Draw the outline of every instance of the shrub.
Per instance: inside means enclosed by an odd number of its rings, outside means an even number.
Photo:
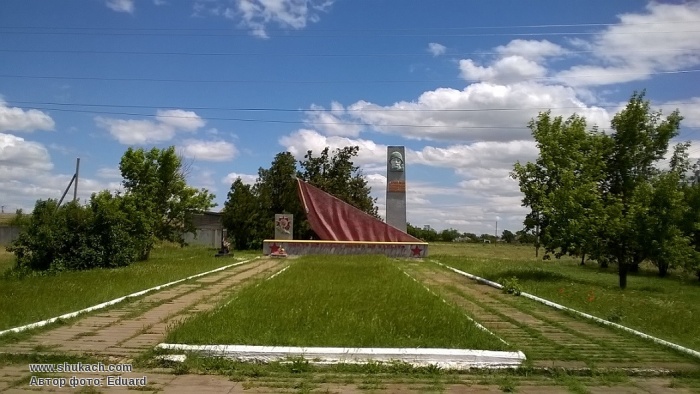
[[[107,191],[93,196],[89,205],[83,207],[75,201],[59,207],[56,200],[37,201],[33,212],[19,236],[7,250],[14,253],[17,259],[16,271],[49,271],[82,270],[101,267],[108,268],[128,265],[134,258],[134,242],[127,230],[129,226],[129,218],[120,211],[118,197],[112,197]]]

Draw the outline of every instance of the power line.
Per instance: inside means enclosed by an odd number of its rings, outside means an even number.
[[[151,105],[100,104],[86,103],[70,103],[12,100],[10,103],[37,106],[91,107],[102,108],[126,108],[149,109],[177,108],[191,110],[207,110],[249,112],[289,112],[296,113],[319,112],[334,112],[333,109],[320,108],[318,109],[281,108],[277,107],[224,107],[202,106],[162,105],[155,106]],[[378,109],[374,108],[364,109],[355,109],[347,108],[343,110],[346,112],[486,112],[544,110],[565,109],[589,109],[578,106],[565,106],[553,107],[528,107],[510,108],[502,107],[480,108],[448,109],[416,109],[394,108]],[[687,104],[692,105],[698,103],[693,101],[677,102],[667,104],[654,104],[655,107],[674,107]],[[620,105],[600,105],[593,108],[618,108]]]
[[[457,32],[481,29],[516,29],[585,27],[640,26],[691,24],[696,27],[700,21],[679,21],[677,22],[668,22],[629,24],[585,24],[535,25],[479,27],[415,28],[391,29],[386,28],[364,29],[316,29],[295,34],[291,30],[277,29],[266,29],[267,33],[282,33],[275,38],[322,38],[359,37],[470,37],[517,36],[555,36],[578,35],[598,35],[603,32],[576,31],[546,32],[477,33]],[[7,27],[0,27],[0,34],[41,35],[77,35],[124,36],[158,36],[249,37],[249,33],[220,28],[174,28],[168,29],[142,28],[58,27]],[[658,34],[699,32],[695,30],[643,30],[641,31],[612,32],[606,31],[605,35]],[[25,31],[28,29],[35,29],[43,31]]]
[[[273,119],[256,119],[225,117],[206,117],[207,120],[215,120],[245,122],[260,123],[299,124],[324,125],[343,125],[354,126],[377,127],[401,127],[424,128],[448,128],[457,130],[468,129],[527,129],[527,125],[519,126],[464,126],[442,125],[393,124],[380,124],[344,122],[325,122],[303,121],[293,121]],[[82,113],[112,115],[137,116],[182,119],[192,119],[192,117],[186,116],[149,114],[124,112],[83,110],[56,108],[47,108],[46,107],[26,107],[32,109],[63,112]]]
[[[267,53],[257,52],[198,52],[152,51],[125,51],[127,50],[114,51],[83,49],[14,49],[3,48],[0,52],[9,53],[30,53],[73,54],[88,54],[101,55],[108,54],[125,55],[170,56],[207,56],[218,57],[222,56],[241,57],[337,57],[341,58],[348,57],[398,57],[421,56],[432,56],[428,51],[409,53],[338,53],[334,54],[330,53],[291,53],[271,52]],[[689,52],[689,49],[677,48],[670,48],[657,50],[635,49],[616,51],[619,53],[630,53],[659,52],[669,51],[670,52]],[[451,53],[448,55],[457,56],[488,55],[502,55],[502,53],[496,52],[485,52],[478,52]],[[561,54],[594,53],[597,51],[591,50],[585,51],[570,51]]]
[[[494,29],[525,28],[549,28],[572,27],[596,27],[619,26],[621,23],[602,23],[593,22],[589,23],[561,24],[510,25],[468,26],[417,27],[403,28],[359,28],[355,29],[327,28],[314,28],[315,31],[403,31],[428,30],[471,30]],[[128,28],[118,27],[90,26],[33,26],[29,25],[27,26],[0,26],[0,29],[34,29],[57,30],[109,30],[132,31],[230,31],[230,28]],[[683,24],[691,24],[696,25],[699,21],[675,21],[671,22],[650,22],[625,23],[624,26],[634,26],[667,25],[671,23],[674,25]],[[288,32],[288,29],[267,28],[265,32]]]
[[[70,76],[23,75],[21,74],[0,74],[0,78],[46,79],[63,80],[78,80],[132,82],[163,82],[186,83],[241,83],[288,84],[349,84],[368,83],[373,84],[388,83],[430,83],[453,82],[484,82],[480,79],[464,79],[460,78],[439,80],[364,80],[337,80],[333,81],[325,80],[250,80],[224,79],[189,79],[167,78],[137,78],[115,77],[92,77]],[[666,75],[696,73],[700,71],[700,69],[685,69],[687,70],[635,72],[606,73],[605,76],[642,75]],[[562,77],[551,76],[549,77],[543,77],[525,78],[518,82],[541,81],[562,81]],[[591,74],[589,75],[576,75],[570,78],[597,78],[601,75]]]
[[[207,116],[206,120],[234,121],[238,122],[259,123],[292,124],[315,125],[327,125],[336,126],[340,125],[351,126],[358,126],[379,128],[386,127],[401,127],[431,129],[440,128],[446,128],[456,130],[481,130],[485,129],[502,130],[507,129],[520,130],[524,130],[528,129],[527,125],[515,126],[466,126],[444,125],[401,124],[392,124],[357,122],[321,122],[309,120],[303,121],[297,121],[273,119],[256,119],[232,117],[213,117]],[[165,115],[110,111],[80,110],[76,109],[54,108],[49,108],[38,106],[27,107],[25,108],[40,110],[61,112],[112,115],[133,116],[184,119],[192,119],[192,116]],[[691,128],[699,128],[697,127],[688,127]]]

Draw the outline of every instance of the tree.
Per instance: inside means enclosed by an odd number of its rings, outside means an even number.
[[[193,214],[203,212],[215,206],[213,202],[214,196],[205,189],[198,190],[187,185],[183,171],[181,158],[176,155],[174,147],[163,149],[154,148],[148,151],[130,148],[124,154],[120,162],[120,166],[126,198],[124,202],[128,211],[139,216],[136,223],[132,228],[141,260],[147,259],[156,240],[177,242],[184,246],[184,234],[196,231],[191,219]]]
[[[501,238],[507,243],[514,243],[515,241],[515,234],[508,230],[503,230]]]
[[[379,218],[376,202],[370,195],[370,188],[360,168],[354,164],[352,160],[359,152],[359,146],[350,146],[334,150],[332,157],[327,146],[318,157],[314,157],[313,152],[309,150],[300,163],[301,170],[299,174],[301,179],[375,217]]]
[[[661,264],[671,258],[670,245],[677,247],[682,243],[676,230],[663,231],[678,225],[680,211],[668,211],[669,204],[677,204],[683,195],[664,189],[674,183],[673,176],[663,177],[655,164],[667,153],[669,141],[678,134],[681,118],[677,111],[663,119],[660,112],[652,112],[643,92],[633,94],[627,106],[613,118],[611,125],[615,132],[610,135],[593,130],[586,132],[585,119],[575,115],[565,121],[561,118],[550,119],[549,113],[542,114],[529,125],[541,151],[536,163],[515,164],[513,177],[519,180],[521,190],[524,194],[523,205],[531,207],[532,213],[526,219],[526,230],[532,229],[534,217],[537,224],[547,228],[541,239],[548,253],[582,255],[582,262],[587,253],[603,264],[612,261],[617,262],[620,288],[626,288],[628,271],[649,256],[654,256]],[[656,224],[642,220],[651,212],[666,216]],[[649,236],[658,241],[652,252]],[[680,167],[680,154],[676,159],[676,167]]]
[[[263,239],[272,237],[274,233],[274,215],[284,213],[294,215],[294,221],[293,238],[298,239],[309,239],[308,225],[305,221],[305,214],[298,196],[296,176],[297,177],[296,160],[292,154],[288,152],[277,153],[269,169],[260,168],[258,172],[258,178],[253,188],[253,192],[257,198],[258,204],[257,212],[260,219],[257,234],[257,239],[261,247]]]
[[[586,253],[593,251],[596,228],[600,211],[600,198],[598,192],[598,186],[604,177],[603,164],[607,146],[603,135],[595,131],[587,132],[585,118],[575,115],[565,120],[561,117],[552,118],[549,112],[545,112],[528,124],[541,152],[535,163],[515,164],[512,177],[519,180],[520,188],[524,195],[523,205],[531,207],[532,211],[525,220],[525,232],[535,230],[535,246],[544,245],[546,254],[555,253],[557,257],[565,254],[580,255],[584,261]]]
[[[245,250],[257,247],[255,242],[258,224],[260,221],[256,198],[252,191],[252,187],[243,183],[240,177],[233,182],[222,212],[224,226],[228,231],[229,237],[233,238],[235,248],[239,250]]]
[[[439,240],[442,242],[452,242],[460,236],[460,232],[456,230],[451,228],[449,229],[445,229],[439,233]]]
[[[626,108],[614,116],[611,124],[615,132],[612,136],[612,151],[608,158],[606,165],[607,178],[602,192],[607,220],[604,229],[604,237],[608,242],[603,245],[603,254],[616,260],[618,267],[620,288],[626,288],[628,270],[632,264],[639,261],[645,248],[637,242],[639,228],[635,226],[635,216],[640,214],[643,209],[636,202],[635,194],[642,193],[646,183],[659,172],[655,164],[667,153],[669,141],[678,134],[682,118],[676,110],[663,120],[661,112],[652,112],[648,101],[644,101],[644,92],[633,94]]]

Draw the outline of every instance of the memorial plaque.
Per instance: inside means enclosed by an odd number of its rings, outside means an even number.
[[[275,214],[275,240],[293,240],[293,215],[289,214]]]
[[[406,186],[405,182],[401,181],[390,181],[388,185],[388,191],[390,192],[405,193],[406,191]]]

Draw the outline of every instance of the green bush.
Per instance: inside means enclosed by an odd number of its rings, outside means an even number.
[[[17,239],[7,250],[15,254],[17,259],[16,270],[20,272],[33,271],[49,271],[82,270],[94,268],[108,268],[128,265],[134,258],[134,242],[127,230],[129,226],[129,218],[121,212],[118,198],[104,192],[92,197],[89,205],[85,206],[72,202],[58,207],[56,200],[37,201],[33,213]]]
[[[503,280],[503,291],[508,294],[512,294],[518,296],[521,294],[522,290],[521,286],[517,277],[511,277],[513,278]]]

